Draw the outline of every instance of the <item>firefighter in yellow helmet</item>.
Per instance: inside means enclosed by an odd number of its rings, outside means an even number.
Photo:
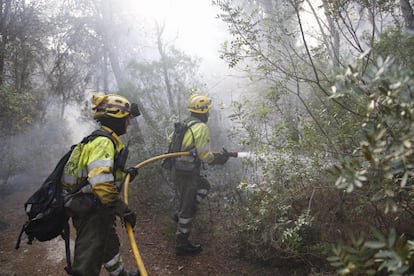
[[[213,153],[210,149],[210,132],[207,123],[210,109],[212,107],[210,98],[202,94],[195,94],[190,97],[188,101],[188,109],[190,116],[183,122],[189,127],[184,136],[181,147],[181,151],[191,151],[195,153],[193,156],[183,156],[176,158],[174,165],[175,176],[174,181],[178,191],[179,197],[179,204],[177,212],[174,215],[174,219],[177,223],[175,252],[177,256],[195,255],[201,252],[202,248],[200,244],[192,244],[189,240],[192,228],[192,222],[195,217],[198,206],[202,199],[206,197],[210,187],[209,181],[200,174],[203,162],[212,165],[226,163],[230,156],[225,153]]]
[[[97,137],[88,141],[84,141],[76,146],[65,166],[62,178],[65,207],[72,219],[72,223],[76,230],[75,250],[71,275],[90,276],[99,275],[102,265],[112,275],[139,275],[137,270],[131,273],[126,272],[122,258],[119,252],[120,243],[116,231],[116,216],[120,217],[122,221],[130,223],[133,228],[136,221],[136,215],[121,199],[120,195],[121,185],[127,172],[131,174],[131,180],[136,176],[137,170],[133,168],[124,169],[127,152],[127,149],[118,137],[125,134],[131,118],[138,116],[139,112],[137,105],[131,103],[122,96],[114,94],[94,94],[92,100],[95,120],[100,123],[100,129],[95,131]]]

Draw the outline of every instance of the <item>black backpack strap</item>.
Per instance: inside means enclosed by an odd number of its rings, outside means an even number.
[[[192,126],[196,124],[201,123],[201,121],[195,120],[197,121],[192,121],[189,125],[188,122],[185,122],[185,123],[187,127],[187,131],[188,129],[191,133],[192,135],[192,139],[195,153],[194,151],[195,162],[199,161],[197,149],[195,145],[195,139],[194,134],[191,128]],[[190,152],[192,149],[193,148],[190,148]]]
[[[65,245],[66,257],[67,266],[64,268],[66,272],[70,275],[72,274],[71,256],[70,249],[70,227],[68,221],[69,220],[66,220],[63,231],[62,235],[65,241]]]
[[[203,123],[201,121],[197,120],[191,120],[194,118],[190,118],[185,120],[184,119],[183,123],[186,127],[186,132],[187,130],[191,131],[192,136],[193,140],[194,145],[195,144],[195,140],[193,132],[191,128],[194,125],[199,123]]]
[[[118,153],[116,143],[111,135],[112,134],[102,129],[97,129],[88,136],[84,138],[83,143],[89,142],[99,136],[103,136],[109,138],[112,142],[114,146],[115,151],[114,166],[113,171],[115,175],[115,173],[117,169],[121,169],[123,171],[125,170],[125,166],[129,153],[129,141],[126,145],[125,144],[123,149],[119,152]]]
[[[85,144],[91,141],[100,136],[103,136],[109,138],[112,142],[114,146],[115,152],[114,168],[113,169],[114,173],[119,168],[122,170],[124,170],[125,163],[128,156],[128,145],[125,145],[124,149],[120,152],[117,151],[117,148],[116,143],[110,133],[100,128],[94,131],[89,135],[84,138],[81,142],[81,143]]]
[[[20,247],[21,239],[26,228],[27,224],[27,221],[22,227],[21,231],[16,242],[15,249],[18,249]]]
[[[116,150],[116,144],[113,138],[112,137],[111,133],[108,132],[102,129],[98,129],[94,131],[89,135],[84,138],[81,143],[86,143],[90,141],[91,141],[97,137],[102,136],[106,137],[110,139],[114,145],[114,146]]]

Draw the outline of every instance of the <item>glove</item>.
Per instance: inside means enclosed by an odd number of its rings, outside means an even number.
[[[122,222],[124,226],[126,224],[124,223],[129,223],[133,229],[135,225],[137,217],[135,212],[129,209],[127,209],[123,214],[121,220],[122,218]]]
[[[130,175],[130,181],[132,182],[134,179],[138,174],[138,169],[134,167],[130,167],[126,169],[125,172],[126,173]]]
[[[222,165],[226,163],[227,162],[229,158],[229,154],[227,153],[213,153],[214,155],[214,159],[212,163],[210,163],[214,165],[217,164]]]

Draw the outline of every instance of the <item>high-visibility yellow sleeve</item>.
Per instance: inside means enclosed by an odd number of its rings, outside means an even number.
[[[201,161],[209,163],[214,160],[214,156],[210,149],[210,132],[208,126],[204,123],[200,122],[193,125],[187,131],[184,137],[182,145],[182,150],[185,151],[190,150],[195,147],[198,157]],[[187,123],[191,125],[191,122]]]

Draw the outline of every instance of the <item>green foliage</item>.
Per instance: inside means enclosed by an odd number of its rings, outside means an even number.
[[[237,226],[237,231],[243,241],[246,250],[245,254],[258,259],[265,260],[276,259],[280,257],[287,258],[294,258],[307,250],[310,241],[306,237],[306,232],[312,225],[313,218],[307,212],[299,214],[292,211],[291,207],[287,201],[277,196],[273,192],[257,186],[252,189],[252,187],[241,186],[242,191],[248,192],[248,201],[247,206],[240,206],[244,211],[240,214],[243,218]]]
[[[310,213],[304,213],[306,214],[301,214],[293,223],[292,227],[288,228],[287,228],[282,232],[281,239],[282,243],[292,250],[294,252],[300,252],[301,248],[305,245],[306,240],[305,239],[302,235],[304,230],[312,226],[312,222],[313,218],[308,214]]]
[[[382,33],[377,43],[373,46],[375,56],[387,56],[392,55],[396,61],[397,64],[400,64],[405,67],[411,67],[411,70],[413,70],[414,62],[414,36],[407,35],[397,28],[389,28]]]
[[[342,168],[338,169],[341,174],[336,185],[353,192],[354,187],[361,187],[364,182],[369,185],[376,192],[373,198],[377,200],[387,200],[386,211],[396,208],[395,196],[398,189],[403,189],[409,184],[414,161],[413,146],[414,129],[412,127],[414,120],[414,101],[412,97],[414,81],[411,72],[395,65],[392,58],[384,59],[378,58],[377,63],[367,69],[365,75],[361,75],[362,67],[350,68],[346,74],[348,80],[342,83],[339,89],[344,93],[364,93],[369,100],[366,118],[363,128],[365,138],[357,152],[359,157],[343,162]]]
[[[190,94],[190,90],[201,85],[198,78],[199,60],[191,57],[180,51],[171,45],[161,53],[162,59],[149,62],[139,62],[135,60],[130,61],[128,65],[128,70],[131,77],[131,82],[133,94],[130,96],[146,100],[146,111],[150,117],[154,118],[155,121],[160,123],[160,125],[151,127],[157,128],[161,126],[163,128],[170,124],[172,115],[175,119],[178,117],[182,118],[187,115],[185,108],[187,100]]]
[[[413,110],[412,102],[413,74],[407,68],[411,67],[412,47],[411,39],[398,33],[384,33],[381,40],[375,41],[376,32],[365,32],[377,28],[374,24],[366,29],[353,29],[359,19],[366,22],[367,13],[375,23],[382,12],[394,12],[392,1],[380,1],[374,6],[368,1],[324,1],[325,15],[330,14],[333,22],[328,33],[321,29],[320,44],[313,46],[305,30],[300,28],[301,10],[301,2],[290,2],[284,6],[274,0],[270,6],[263,3],[256,6],[241,1],[214,1],[224,13],[219,16],[227,24],[234,39],[224,45],[222,55],[230,67],[240,66],[244,62],[249,62],[244,71],[250,74],[250,80],[266,79],[273,84],[280,82],[284,84],[275,88],[274,99],[264,92],[266,83],[262,81],[254,96],[243,102],[237,102],[231,118],[236,124],[234,137],[240,137],[240,144],[255,154],[248,164],[253,173],[247,176],[243,184],[247,194],[247,215],[243,219],[242,239],[256,256],[266,255],[279,249],[287,249],[279,246],[289,244],[290,252],[304,252],[300,237],[296,235],[294,224],[282,235],[274,235],[273,242],[265,243],[268,229],[282,218],[281,205],[289,206],[293,200],[304,201],[308,198],[299,190],[307,191],[311,183],[319,182],[328,185],[323,169],[336,164],[331,171],[336,177],[336,187],[349,193],[340,192],[339,201],[334,203],[335,197],[327,200],[326,205],[335,207],[333,217],[315,217],[321,225],[335,224],[332,228],[320,226],[321,236],[344,237],[350,229],[375,225],[382,231],[397,221],[404,223],[403,213],[414,214],[412,197],[413,171],[412,161],[413,125],[411,118]],[[376,255],[375,249],[364,248],[364,242],[356,241],[355,263],[361,262],[360,268],[367,264],[367,270],[388,262],[384,259],[377,258],[378,263],[370,258]],[[365,44],[374,49],[359,58],[358,64],[350,66],[340,73],[349,56],[363,52]],[[282,96],[286,92],[300,100],[305,109],[297,109],[290,113],[284,108],[291,102]],[[287,217],[292,221],[298,219],[307,209],[302,205]],[[391,59],[377,58],[382,54],[395,53],[398,64],[393,64]],[[275,198],[281,202],[266,205],[267,197]],[[309,214],[323,213],[320,205]],[[271,210],[263,211],[263,204]],[[395,210],[394,217],[388,214]],[[351,10],[355,16],[349,17]],[[258,234],[250,233],[254,229]],[[263,198],[256,198],[256,193]]]
[[[11,135],[22,131],[34,123],[37,119],[40,113],[38,110],[40,108],[39,101],[33,94],[25,93],[20,92],[15,89],[11,87],[0,86],[0,94],[2,95],[2,99],[0,102],[0,126],[3,131],[3,135]]]
[[[375,251],[365,246],[364,245],[364,239],[362,236],[358,238],[351,236],[352,246],[344,246],[338,245],[333,247],[334,256],[329,257],[328,260],[331,264],[333,266],[337,268],[337,272],[342,275],[352,274],[356,275],[360,274],[375,275],[376,271],[373,267],[374,267],[374,262],[372,259],[375,253]]]
[[[337,268],[337,272],[341,275],[377,275],[383,271],[388,275],[406,275],[414,264],[414,243],[411,241],[407,241],[403,234],[397,237],[396,231],[393,228],[387,236],[386,236],[378,230],[373,228],[371,233],[376,240],[367,240],[362,234],[358,238],[352,237],[352,246],[348,246],[338,245],[333,247],[334,256],[327,258],[331,265]]]
[[[348,192],[359,192],[354,197],[367,197],[378,210],[382,210],[384,214],[391,212],[398,218],[404,211],[413,214],[414,208],[412,197],[414,158],[414,147],[413,143],[414,131],[414,105],[413,90],[414,84],[413,71],[396,62],[394,58],[389,57],[385,59],[378,57],[375,62],[367,67],[361,63],[351,67],[339,78],[336,87],[336,96],[340,97],[344,95],[367,98],[366,118],[363,125],[364,138],[360,142],[360,146],[355,151],[355,157],[345,159],[340,166],[336,166],[333,172],[339,176],[336,182],[337,187]],[[413,254],[412,241],[406,241],[403,234],[398,239],[394,229],[386,238],[383,229],[373,231],[373,235],[378,240],[371,242],[367,242],[362,238],[354,240],[351,247],[341,246],[334,248],[335,257],[329,259],[333,265],[339,267],[340,274],[352,274],[365,273],[371,276],[382,270],[393,275],[403,275],[413,263]],[[380,214],[375,216],[381,218]]]
[[[279,78],[275,76],[279,72],[283,74],[294,74],[295,66],[286,65],[284,59],[292,61],[296,57],[287,53],[292,46],[291,42],[297,38],[297,24],[292,7],[282,1],[275,1],[273,5],[266,5],[258,3],[244,3],[240,5],[235,1],[221,0],[213,1],[213,4],[219,7],[222,11],[217,17],[227,24],[229,32],[233,36],[232,40],[223,43],[222,51],[220,57],[226,61],[230,67],[236,67],[243,64],[243,61],[252,62],[246,66],[244,70],[249,71],[257,72],[275,80]],[[267,10],[270,6],[274,8]]]
[[[302,139],[296,136],[298,123],[304,124],[304,121],[282,120],[277,107],[280,98],[277,90],[273,91],[266,90],[264,98],[249,98],[242,102],[233,102],[234,112],[230,117],[236,127],[234,138],[238,136],[240,145],[252,151],[249,160],[241,159],[246,165],[246,170],[251,171],[251,174],[247,173],[239,188],[246,198],[230,212],[236,212],[240,219],[237,225],[237,232],[240,237],[242,251],[249,257],[262,260],[280,261],[285,258],[292,260],[299,258],[307,259],[306,254],[313,250],[314,257],[322,254],[323,245],[317,244],[315,236],[310,234],[315,231],[313,222],[314,218],[309,207],[301,203],[309,201],[309,192],[310,183],[323,182],[320,178],[328,164],[327,160],[313,151],[307,151],[302,145]],[[301,202],[300,207],[292,208],[293,202]]]

